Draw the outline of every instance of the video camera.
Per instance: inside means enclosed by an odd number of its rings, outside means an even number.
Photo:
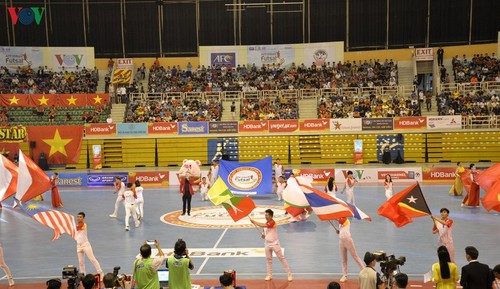
[[[123,274],[119,274],[119,270],[122,268],[119,266],[115,266],[113,269],[113,274],[115,278],[115,286],[118,287],[125,288],[125,281],[131,281],[129,277],[127,275]]]
[[[83,273],[79,273],[77,268],[73,265],[69,265],[69,266],[63,268],[62,273],[62,279],[68,279],[67,282],[67,288],[70,289],[76,289],[78,288],[80,283],[84,276],[84,274]]]
[[[380,250],[373,253],[376,257],[376,261],[380,263],[381,272],[384,278],[387,283],[387,288],[391,288],[394,281],[393,278],[394,275],[400,272],[399,267],[404,265],[406,261],[406,257],[401,255],[398,259],[393,255],[388,255],[383,251]]]

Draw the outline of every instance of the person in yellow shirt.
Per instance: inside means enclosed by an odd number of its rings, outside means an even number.
[[[432,265],[433,281],[436,285],[436,289],[456,289],[456,283],[459,279],[458,269],[456,264],[452,263],[447,248],[444,246],[440,246],[437,251],[439,262]]]

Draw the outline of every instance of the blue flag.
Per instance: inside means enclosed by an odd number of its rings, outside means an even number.
[[[233,194],[254,195],[259,194],[271,194],[273,189],[272,178],[272,157],[268,157],[261,160],[253,162],[246,162],[248,163],[221,160],[220,162],[219,175],[229,188]]]

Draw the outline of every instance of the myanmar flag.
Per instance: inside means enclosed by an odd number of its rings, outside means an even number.
[[[215,204],[213,205],[218,205],[232,198],[233,197],[232,193],[224,182],[220,177],[218,177],[214,184],[211,187],[208,192],[208,194],[210,201]]]
[[[227,210],[231,217],[235,222],[249,215],[252,211],[252,210],[256,208],[255,204],[251,198],[247,196],[245,197],[235,196],[222,203],[222,206]]]
[[[378,214],[387,218],[394,222],[397,227],[401,227],[409,223],[413,222],[413,218],[431,215],[430,209],[428,207],[421,189],[418,183],[415,184],[398,193],[385,202],[378,210]]]

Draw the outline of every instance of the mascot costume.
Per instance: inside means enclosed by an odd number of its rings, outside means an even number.
[[[196,187],[200,181],[201,177],[201,171],[200,167],[201,163],[199,160],[184,160],[182,165],[177,175],[179,179],[180,187],[180,192],[182,196],[183,204],[183,211],[182,215],[188,214],[190,217],[191,205],[191,201],[192,197],[198,188]]]

